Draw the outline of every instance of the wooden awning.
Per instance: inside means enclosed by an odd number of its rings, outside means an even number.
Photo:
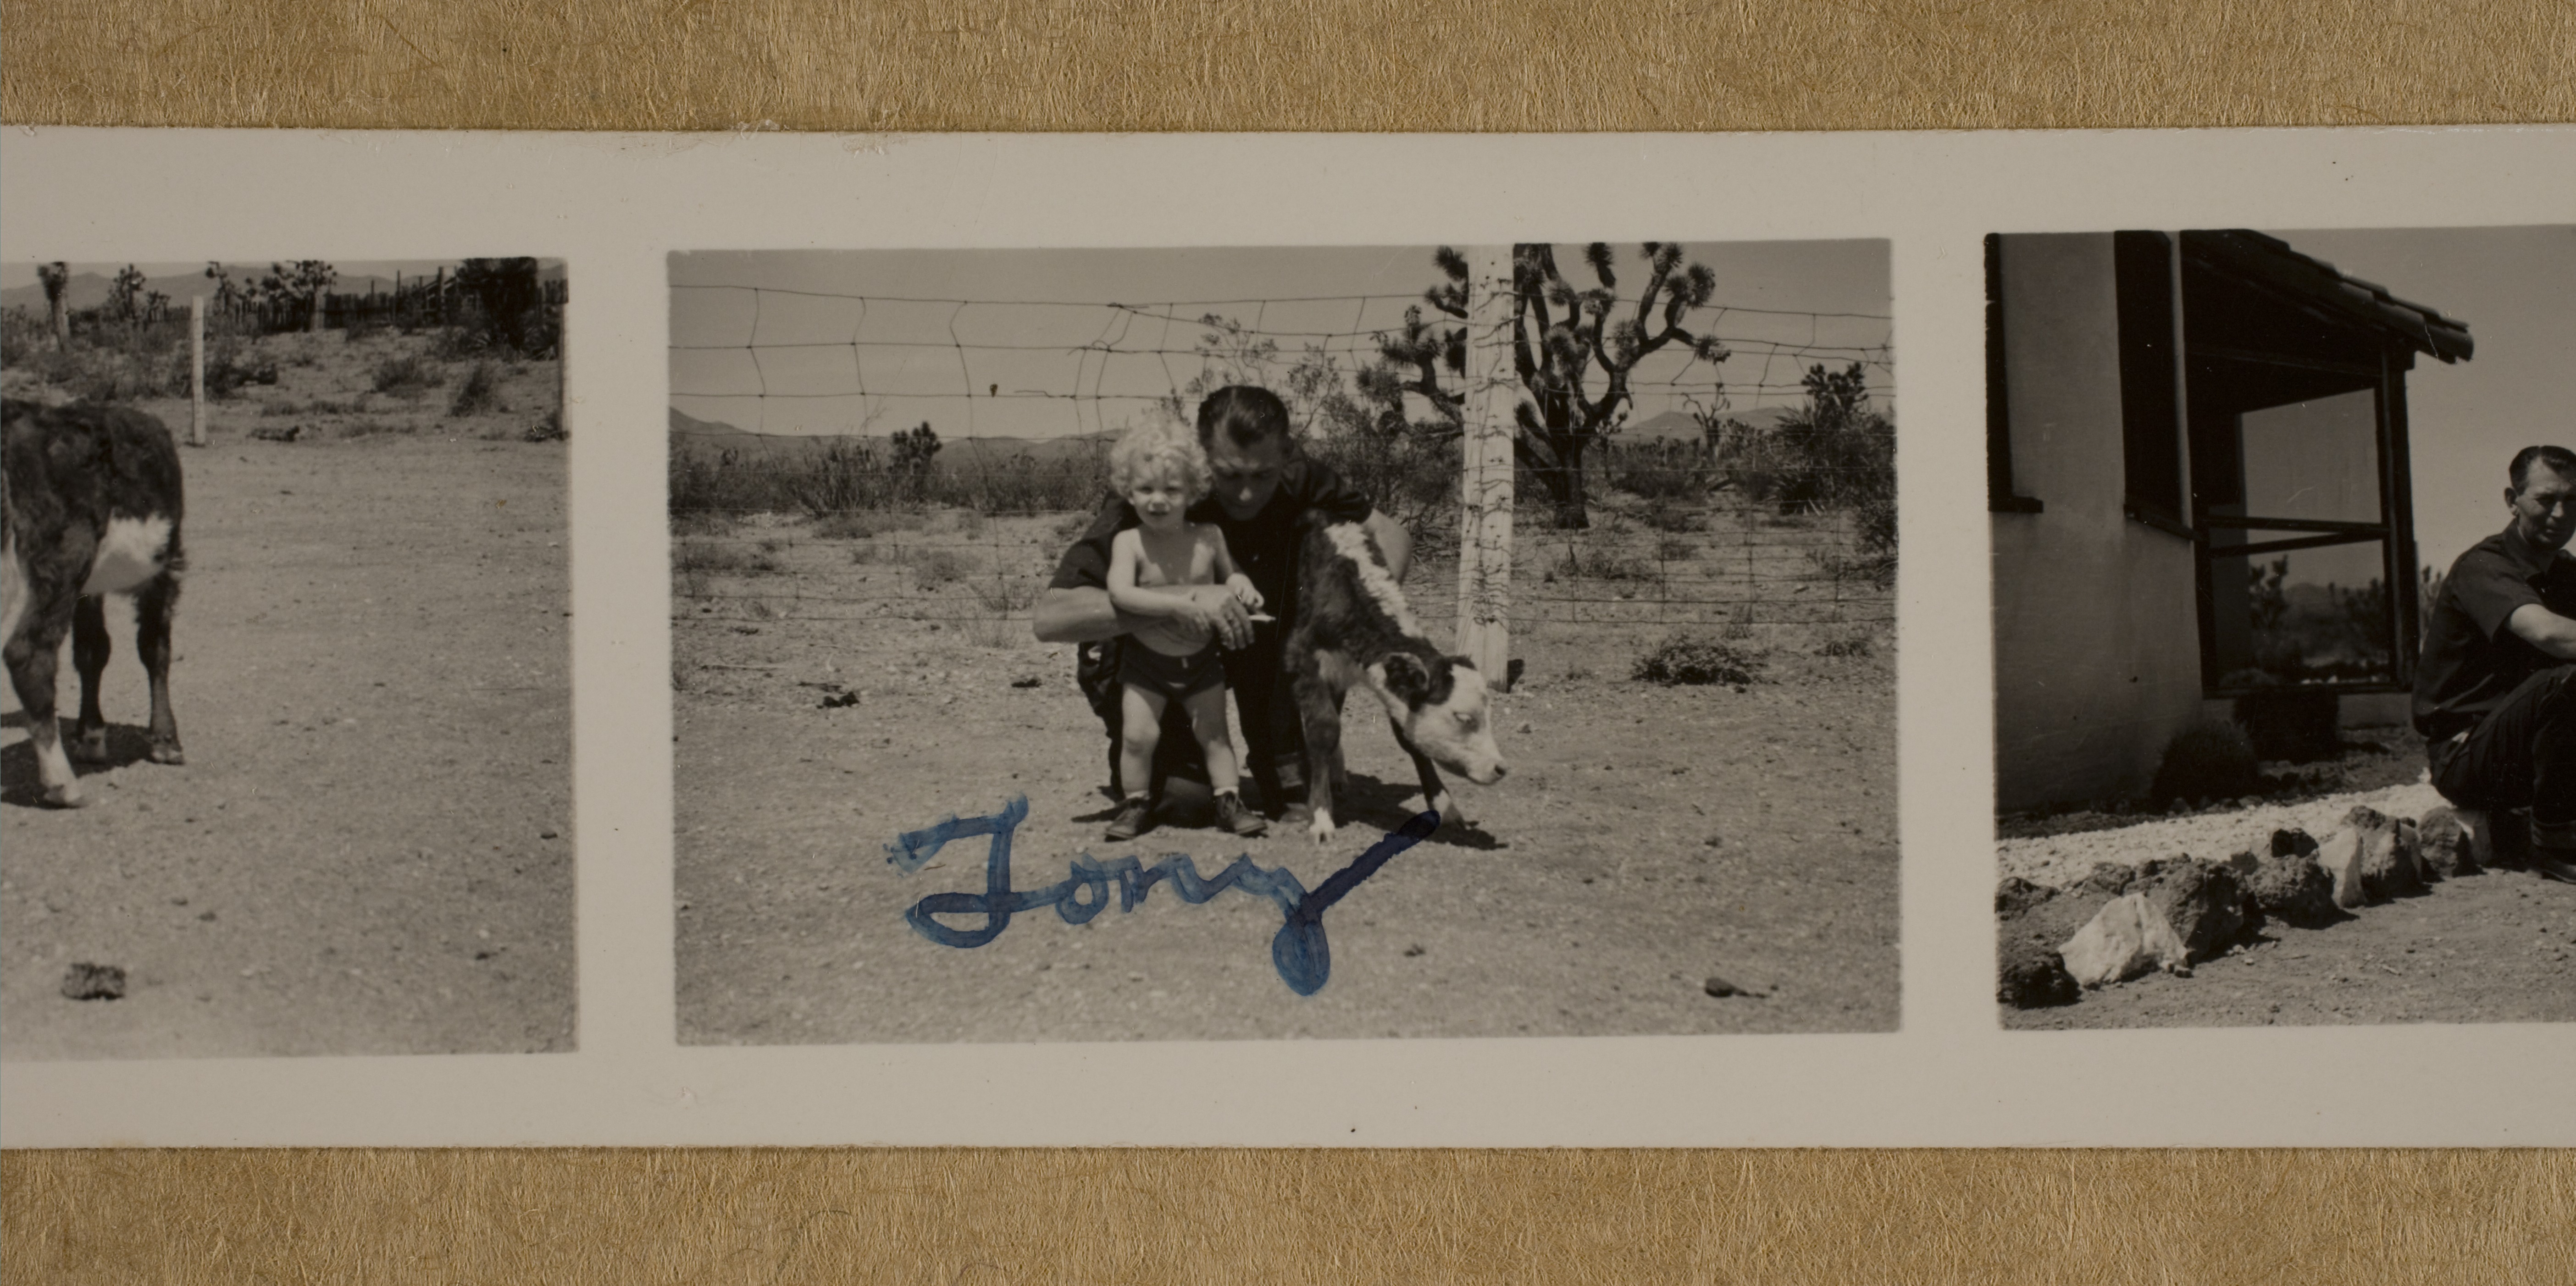
[[[2434,308],[2397,298],[2381,286],[2344,275],[2328,263],[2298,252],[2280,239],[2250,230],[2185,231],[2181,246],[2186,257],[2325,321],[2372,331],[2450,364],[2473,356],[2474,344],[2466,322],[2444,316]]]

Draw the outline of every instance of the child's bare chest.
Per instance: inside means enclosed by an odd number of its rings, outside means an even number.
[[[1140,528],[1138,532],[1139,553],[1136,580],[1140,587],[1207,585],[1212,579],[1213,547],[1196,533],[1185,532],[1159,539]]]

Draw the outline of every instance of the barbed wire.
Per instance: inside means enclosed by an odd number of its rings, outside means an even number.
[[[674,289],[745,294],[726,317],[673,326],[673,399],[756,403],[759,427],[772,425],[771,404],[825,407],[863,427],[893,404],[960,404],[967,431],[943,434],[941,454],[899,463],[891,441],[828,433],[746,436],[730,425],[673,425],[674,626],[812,631],[889,621],[968,625],[1026,638],[1033,606],[1106,491],[1104,431],[1115,417],[1180,401],[1204,381],[1249,379],[1314,405],[1315,391],[1290,388],[1290,372],[1320,370],[1345,397],[1402,323],[1372,324],[1372,308],[1422,303],[1419,293],[1143,302],[876,295],[730,283],[679,283]],[[1798,444],[1823,429],[1728,423],[1755,408],[1807,406],[1807,365],[1861,373],[1845,391],[1890,406],[1894,357],[1887,315],[1708,305],[1689,324],[1727,347],[1721,362],[1676,345],[1627,375],[1630,396],[1693,417],[1697,429],[1634,439],[1611,433],[1588,452],[1592,505],[1608,525],[1588,532],[1544,526],[1550,491],[1526,466],[1497,494],[1504,519],[1476,527],[1480,561],[1509,540],[1507,590],[1478,573],[1477,601],[1498,606],[1512,627],[1758,628],[1882,627],[1895,619],[1886,559],[1858,551],[1853,525],[1842,513],[1786,514],[1821,503],[1797,487],[1843,496],[1862,465],[1833,462]],[[1459,610],[1459,442],[1453,439],[1383,463],[1345,456],[1336,465],[1415,528],[1418,569],[1406,587],[1426,625]],[[1020,407],[1003,419],[1022,431],[982,439],[977,407]],[[922,510],[948,505],[968,530],[923,532]],[[1076,429],[1024,416],[1047,404],[1070,404]],[[1768,454],[1800,457],[1803,482],[1781,482]],[[1344,318],[1319,327],[1292,312],[1346,306]],[[1433,333],[1477,330],[1443,313],[1425,319]],[[1011,442],[1007,459],[973,447],[980,439]],[[1632,401],[1628,422],[1650,418]]]

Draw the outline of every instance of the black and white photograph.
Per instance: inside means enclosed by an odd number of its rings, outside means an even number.
[[[1899,1019],[1895,689],[1895,357],[1885,241],[1206,249],[688,252],[670,256],[669,488],[678,1020],[683,1045],[739,1045],[1891,1031]]]
[[[569,553],[562,351],[566,272],[554,259],[71,262],[18,258],[45,248],[13,237],[0,276],[0,381],[5,381],[6,653],[11,690],[0,723],[0,1057],[10,1061],[564,1051],[575,1039]]]
[[[2289,230],[2232,229],[2000,235],[1987,240],[1989,506],[1993,556],[2000,1014],[2008,1028],[2567,1022],[2576,1017],[2576,742],[2567,685],[2576,657],[2576,452],[2576,226]]]

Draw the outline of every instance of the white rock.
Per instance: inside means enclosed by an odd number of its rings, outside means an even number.
[[[2351,828],[2336,831],[2321,843],[2315,859],[2333,880],[2335,904],[2348,910],[2365,906],[2367,898],[2363,877],[2364,853],[2363,837]]]
[[[2180,969],[2186,964],[2186,948],[2172,927],[2140,894],[2130,893],[2110,901],[2059,950],[2065,966],[2078,983],[2089,988],[2130,979],[2157,968]]]

